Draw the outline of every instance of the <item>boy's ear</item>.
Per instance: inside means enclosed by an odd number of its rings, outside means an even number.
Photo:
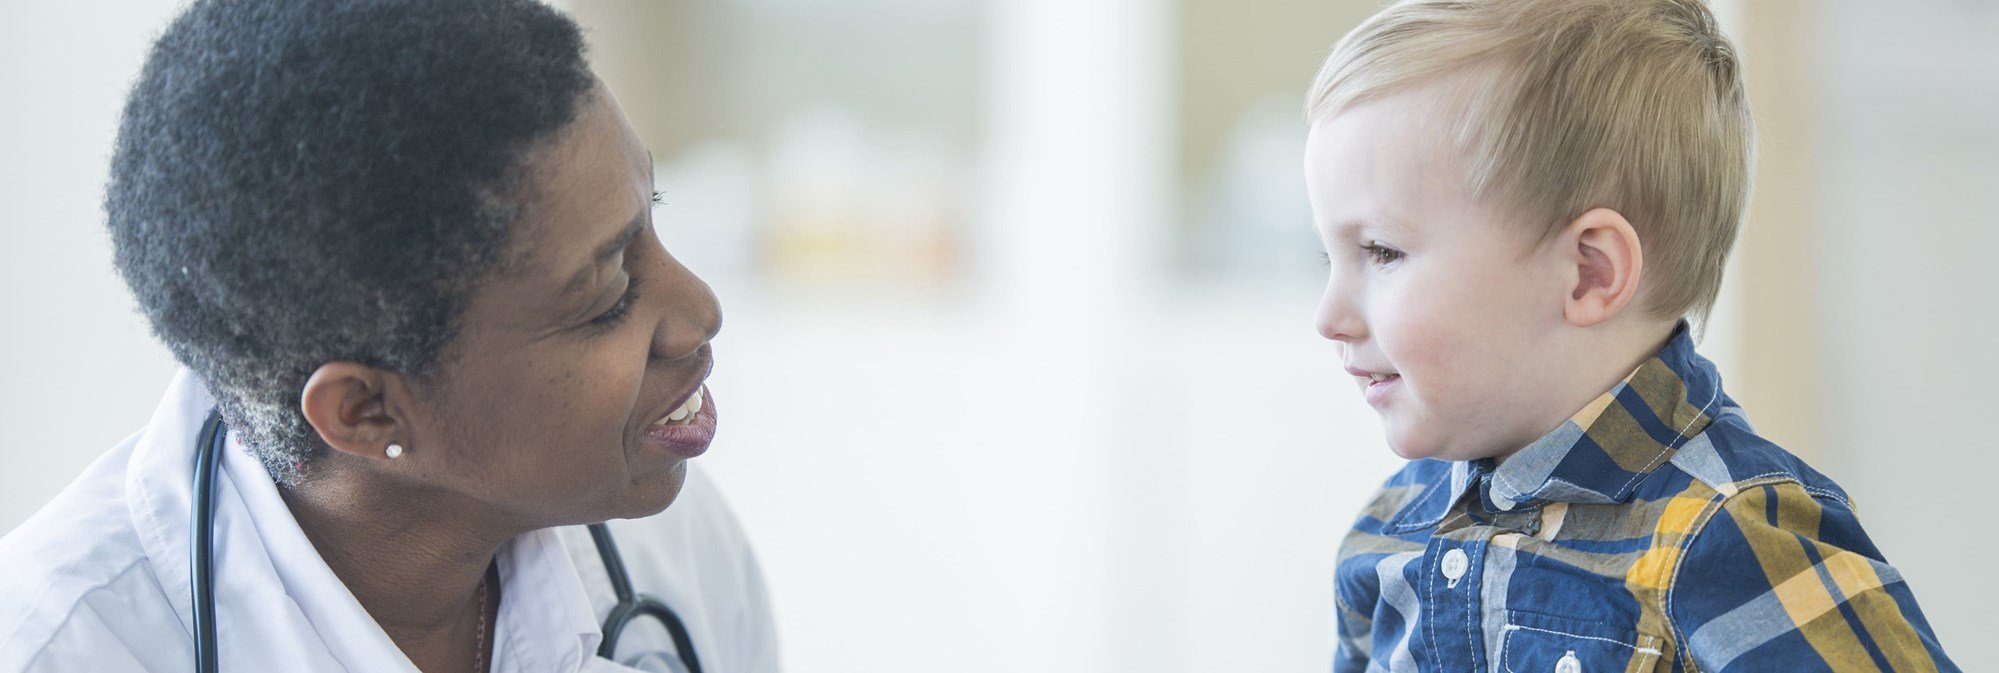
[[[307,421],[330,448],[341,453],[370,458],[382,457],[387,443],[408,441],[400,436],[408,430],[398,414],[399,406],[391,401],[390,387],[396,384],[395,377],[381,370],[354,362],[330,362],[320,366],[309,378],[301,393],[301,410]]]
[[[1621,214],[1608,208],[1595,208],[1580,215],[1564,229],[1557,241],[1564,264],[1571,272],[1568,296],[1564,298],[1564,316],[1567,322],[1578,327],[1588,327],[1600,324],[1619,314],[1635,297],[1643,269],[1642,247],[1634,228]]]

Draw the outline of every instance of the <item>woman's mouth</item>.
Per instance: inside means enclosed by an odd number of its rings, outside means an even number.
[[[690,459],[704,454],[712,441],[717,423],[712,396],[704,383],[679,406],[650,425],[645,432],[645,444],[684,459]]]
[[[655,426],[671,424],[686,424],[692,416],[700,411],[704,407],[705,385],[703,385],[679,407],[654,423]]]

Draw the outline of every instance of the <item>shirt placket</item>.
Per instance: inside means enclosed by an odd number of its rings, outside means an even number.
[[[1494,529],[1475,520],[1466,510],[1478,501],[1477,489],[1471,489],[1462,496],[1428,543],[1424,556],[1423,601],[1425,611],[1421,626],[1431,664],[1426,670],[1451,671],[1486,671],[1482,629],[1482,605],[1483,569]]]

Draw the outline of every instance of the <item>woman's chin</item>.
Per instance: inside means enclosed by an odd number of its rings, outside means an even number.
[[[641,476],[628,485],[629,490],[621,500],[624,504],[619,514],[610,518],[640,518],[652,516],[665,510],[675,501],[684,485],[687,473],[687,461],[677,461],[670,467],[660,472]]]

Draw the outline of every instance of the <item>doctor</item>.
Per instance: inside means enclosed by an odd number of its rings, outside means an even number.
[[[721,312],[711,291],[668,253],[654,233],[651,161],[608,90],[589,71],[576,25],[535,0],[197,0],[162,34],[131,93],[114,157],[106,202],[117,265],[158,335],[184,365],[148,425],[100,459],[33,518],[0,541],[0,671],[189,671],[197,655],[194,558],[211,548],[216,659],[223,671],[575,671],[684,670],[692,657],[709,673],[777,671],[771,616],[761,577],[736,520],[691,461],[708,449],[717,416],[705,384]],[[603,659],[601,624],[615,601],[606,559],[621,559],[635,588],[676,612],[696,656],[681,650],[658,622],[638,620]],[[198,516],[193,478],[211,413],[220,412],[211,516]],[[611,520],[622,553],[601,555],[581,525]],[[203,526],[213,526],[209,545],[192,540]],[[665,217],[660,227],[702,226]]]

